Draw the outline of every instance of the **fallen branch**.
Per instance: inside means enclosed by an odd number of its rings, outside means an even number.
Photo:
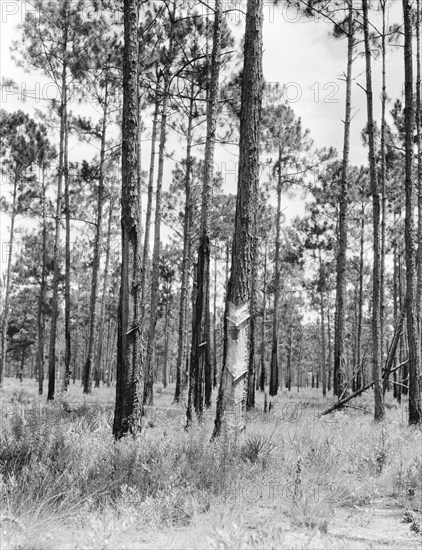
[[[334,410],[341,409],[345,404],[369,389],[373,386],[374,382],[375,381],[371,381],[371,382],[367,384],[362,388],[358,390],[352,394],[338,401],[333,405],[324,411],[319,415],[320,417],[328,414],[334,411]],[[407,359],[406,361],[395,367],[391,369],[390,374],[401,368],[409,362]],[[383,378],[385,377],[386,371],[383,372]]]

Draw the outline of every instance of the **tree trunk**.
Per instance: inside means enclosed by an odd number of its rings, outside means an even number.
[[[365,214],[364,191],[362,186],[362,194],[360,236],[360,248],[359,271],[359,287],[358,310],[357,342],[357,360],[358,370],[356,380],[356,389],[360,389],[363,385],[363,375],[362,352],[362,334],[363,314],[364,270],[364,259],[365,225]]]
[[[71,329],[70,306],[70,271],[71,267],[70,248],[70,196],[69,181],[68,158],[68,143],[69,129],[66,123],[64,141],[64,161],[63,165],[64,173],[64,188],[65,210],[65,366],[63,382],[63,390],[67,391],[70,379],[71,369]]]
[[[105,264],[103,278],[103,282],[101,306],[98,327],[98,347],[95,362],[95,387],[100,387],[100,382],[103,378],[102,362],[103,356],[103,352],[104,338],[103,334],[104,330],[104,322],[105,310],[107,299],[109,274],[110,254],[111,230],[112,226],[113,208],[114,204],[111,198],[110,200],[107,232]]]
[[[186,154],[186,170],[184,183],[185,185],[185,208],[184,210],[183,251],[181,281],[182,281],[180,295],[179,318],[178,345],[176,368],[176,384],[174,402],[177,403],[181,400],[184,386],[182,378],[182,371],[186,349],[187,317],[188,288],[189,270],[191,256],[190,252],[191,246],[191,179],[192,159],[191,155],[192,141],[193,109],[193,88],[191,92],[187,133]],[[192,395],[189,407],[193,405]]]
[[[270,370],[270,382],[269,395],[274,396],[278,394],[279,378],[279,363],[278,312],[280,293],[280,250],[281,228],[281,196],[282,188],[281,165],[282,160],[281,155],[281,146],[279,147],[278,170],[277,197],[276,232],[275,253],[274,278],[274,296],[273,317],[272,344]]]
[[[37,323],[37,331],[38,337],[36,363],[36,370],[38,377],[38,394],[43,395],[44,365],[45,331],[45,314],[47,282],[46,279],[47,255],[47,234],[46,211],[46,199],[45,176],[45,169],[43,166],[42,173],[42,243],[42,255],[41,278],[40,291],[38,304]]]
[[[266,356],[266,337],[265,330],[266,332],[267,310],[266,300],[267,284],[267,244],[265,241],[264,248],[264,264],[263,287],[263,312],[261,330],[261,344],[260,371],[259,388],[261,392],[265,391],[266,377],[265,354]]]
[[[421,127],[422,123],[422,108],[421,91],[422,87],[421,72],[421,12],[422,8],[420,0],[417,0],[416,6],[417,16],[416,24],[417,52],[417,66],[416,89],[416,114],[417,150],[418,157],[417,166],[418,211],[418,249],[417,262],[418,266],[417,293],[417,307],[419,323],[419,342],[422,346],[422,131]]]
[[[326,365],[326,352],[325,329],[325,314],[324,303],[323,280],[321,251],[320,248],[319,251],[320,275],[320,301],[321,337],[321,361],[322,383],[322,392],[324,397],[326,396],[327,388]]]
[[[380,287],[380,274],[381,270],[380,261],[380,246],[381,242],[380,233],[380,195],[378,182],[374,139],[375,129],[373,115],[373,100],[372,85],[371,56],[368,13],[368,0],[362,0],[364,27],[364,32],[366,67],[366,84],[367,106],[368,130],[369,158],[370,174],[373,202],[373,302],[372,322],[373,354],[374,403],[375,407],[374,416],[375,421],[381,421],[384,416],[384,406],[381,379],[381,342],[380,323],[381,309],[380,298],[381,294]]]
[[[407,326],[409,349],[409,364],[408,368],[409,374],[409,424],[418,424],[422,422],[421,393],[419,374],[421,370],[421,349],[420,345],[417,309],[417,292],[416,249],[415,237],[416,238],[414,213],[416,204],[415,188],[413,184],[413,148],[415,124],[413,89],[412,43],[412,13],[410,0],[403,0],[404,27],[405,97],[405,178],[406,200],[405,238],[406,250],[406,278]]]
[[[232,425],[236,429],[243,429],[245,424],[246,387],[249,355],[251,296],[251,279],[254,257],[256,217],[256,207],[258,200],[259,162],[259,136],[263,79],[262,72],[262,46],[263,4],[262,0],[248,0],[247,7],[240,123],[239,170],[234,236],[232,251],[232,265],[226,302],[224,329],[224,354],[222,375],[218,398],[213,438],[219,435],[224,427]]]
[[[5,370],[6,363],[7,343],[7,334],[10,310],[11,279],[12,269],[12,259],[14,243],[14,232],[16,213],[16,206],[19,175],[16,173],[14,177],[13,192],[12,204],[11,221],[9,239],[9,250],[7,263],[6,280],[5,299],[2,318],[1,348],[0,367],[0,388],[3,384],[3,374]]]
[[[149,262],[150,232],[152,211],[153,193],[153,188],[155,168],[155,158],[156,154],[155,147],[157,139],[157,133],[159,109],[160,104],[159,91],[160,80],[158,78],[155,95],[155,106],[153,118],[151,141],[151,149],[149,173],[148,185],[147,204],[143,253],[141,277],[141,316],[142,330],[144,329],[145,319],[146,291],[146,282],[149,277]]]
[[[65,136],[67,125],[67,65],[65,60],[62,67],[61,90],[60,123],[59,159],[55,225],[55,236],[53,258],[54,265],[52,306],[50,332],[49,353],[49,376],[47,400],[53,400],[55,393],[56,357],[57,321],[58,321],[59,291],[60,259],[60,231],[62,207],[62,184],[64,172],[64,160]],[[68,33],[67,21],[65,22],[64,29],[63,52],[67,51]]]
[[[218,272],[217,267],[217,251],[216,253],[214,263],[214,286],[213,309],[213,353],[212,357],[213,371],[213,388],[217,388],[217,276]]]
[[[167,131],[167,121],[170,86],[170,67],[167,66],[165,72],[163,83],[163,95],[161,121],[157,179],[155,216],[154,227],[154,241],[152,261],[149,325],[147,342],[146,365],[145,370],[146,374],[144,388],[144,404],[150,406],[153,404],[153,392],[154,376],[153,353],[155,341],[155,331],[156,325],[158,296],[160,251],[161,243],[160,238],[162,210],[162,187],[164,171],[164,159]],[[171,32],[169,50],[172,51],[173,47],[173,29]]]
[[[143,363],[141,337],[139,323],[139,294],[140,258],[138,257],[140,236],[139,203],[137,179],[138,173],[137,141],[139,137],[138,126],[139,122],[138,113],[138,0],[124,0],[124,40],[123,63],[123,106],[122,139],[122,254],[121,280],[118,321],[116,398],[113,431],[116,440],[128,433],[135,434],[141,430],[143,383]]]
[[[348,230],[347,223],[347,207],[348,203],[350,140],[351,113],[352,74],[354,47],[354,27],[353,0],[348,0],[348,52],[346,82],[346,101],[344,134],[341,186],[339,202],[338,237],[338,247],[336,267],[336,308],[334,338],[334,394],[340,396],[343,392],[345,381],[345,374],[344,369],[345,361],[345,309],[346,275],[347,235]]]
[[[107,129],[108,111],[108,83],[106,78],[101,135],[99,174],[97,204],[97,210],[96,229],[93,254],[93,263],[91,285],[90,307],[89,316],[90,321],[89,330],[89,335],[88,352],[84,369],[84,394],[90,394],[92,390],[92,368],[94,364],[97,320],[98,282],[99,278],[102,236],[103,204],[105,168],[106,133]],[[99,388],[99,379],[97,374],[95,385]],[[138,188],[138,201],[140,196],[140,191]]]
[[[381,218],[381,247],[380,278],[380,324],[381,346],[381,363],[384,363],[384,347],[385,325],[385,266],[386,244],[386,208],[387,204],[386,189],[386,147],[385,143],[386,125],[386,103],[387,99],[386,90],[386,0],[381,0],[382,20],[381,48],[382,58],[382,91],[381,98],[382,102],[381,123],[381,143],[380,158],[381,162],[380,171],[381,203],[382,207]]]
[[[163,373],[162,379],[163,387],[166,388],[167,386],[168,372],[167,374],[168,366],[168,361],[169,339],[168,328],[169,324],[169,320],[170,300],[168,295],[166,296],[165,319],[164,335],[165,341],[164,349],[163,368]]]
[[[209,210],[214,170],[214,154],[219,94],[219,84],[221,45],[222,5],[221,0],[215,0],[214,10],[213,44],[211,58],[211,71],[207,107],[207,132],[205,148],[204,168],[202,194],[200,240],[198,250],[196,301],[193,307],[194,322],[193,326],[190,369],[195,372],[195,383],[194,402],[196,414],[201,416],[203,407],[202,379],[205,384],[205,405],[208,409],[211,405],[212,381],[212,373],[210,355],[211,344],[210,321],[210,252],[209,229]]]

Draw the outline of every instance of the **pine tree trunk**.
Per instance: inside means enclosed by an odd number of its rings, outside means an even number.
[[[327,390],[326,363],[326,352],[325,329],[325,314],[324,303],[323,280],[321,251],[320,248],[319,251],[320,275],[320,303],[321,335],[321,360],[322,382],[322,393],[325,398]]]
[[[417,309],[417,291],[416,248],[416,236],[415,217],[416,196],[415,187],[413,183],[413,149],[415,122],[413,87],[412,44],[412,24],[411,1],[403,0],[404,27],[405,97],[405,178],[406,200],[405,238],[406,252],[406,280],[407,326],[409,349],[409,362],[408,366],[409,378],[409,424],[418,424],[422,422],[421,393],[419,374],[421,370],[421,349],[420,345]]]
[[[65,60],[62,68],[61,89],[60,120],[59,154],[58,177],[56,206],[55,227],[55,235],[53,257],[53,263],[54,261],[52,308],[51,317],[48,365],[49,372],[48,391],[47,400],[53,400],[55,393],[56,363],[56,348],[59,295],[60,255],[59,244],[60,246],[60,231],[62,207],[62,186],[64,171],[64,162],[65,134],[67,126],[67,65]],[[63,52],[67,51],[67,35],[68,31],[67,22],[65,22],[64,29]]]
[[[70,248],[70,196],[69,181],[68,158],[68,140],[69,130],[67,124],[65,130],[64,153],[64,189],[65,211],[65,366],[63,382],[63,390],[67,391],[70,379],[71,369],[71,330],[70,307],[70,271],[71,267]]]
[[[164,333],[165,343],[164,347],[163,370],[163,374],[162,379],[163,387],[166,388],[167,386],[168,372],[168,362],[169,340],[169,335],[168,331],[169,323],[169,319],[170,301],[168,295],[166,296],[165,319]]]
[[[257,307],[256,304],[256,297],[257,269],[258,241],[257,236],[255,233],[254,238],[255,241],[253,251],[253,263],[251,279],[251,298],[250,321],[250,330],[249,357],[248,371],[247,390],[247,399],[246,406],[248,410],[255,406],[255,380],[256,376],[255,369],[255,360],[256,316]]]
[[[280,257],[281,223],[281,196],[282,188],[281,165],[281,146],[279,147],[278,170],[277,197],[276,232],[274,275],[274,294],[273,317],[272,344],[270,370],[270,382],[269,395],[274,396],[278,394],[279,380],[279,346],[278,331],[279,327],[278,316],[278,312],[280,293]]]
[[[356,381],[356,389],[359,390],[363,385],[362,343],[363,308],[364,276],[364,256],[365,222],[365,216],[364,193],[362,187],[362,195],[360,237],[360,248],[359,271],[359,287],[358,310],[357,342],[357,359],[358,371]]]
[[[187,316],[188,289],[189,269],[191,256],[190,252],[191,244],[191,178],[192,160],[191,156],[192,140],[193,108],[193,93],[191,93],[187,133],[186,154],[185,193],[184,225],[183,232],[183,250],[180,297],[179,314],[178,345],[176,368],[176,384],[174,402],[178,403],[182,398],[184,386],[182,369],[184,368],[184,361],[186,350]],[[191,401],[188,407],[193,405],[193,393],[190,397]],[[191,390],[194,391],[193,385]],[[192,413],[190,412],[190,418]]]
[[[263,287],[263,312],[261,330],[261,343],[260,372],[259,387],[260,391],[265,392],[266,376],[265,356],[266,354],[266,336],[267,306],[266,302],[267,284],[267,245],[265,241],[264,258],[264,264]]]
[[[160,238],[162,210],[162,187],[164,171],[164,157],[167,134],[167,121],[170,85],[170,72],[169,67],[167,67],[163,85],[163,96],[162,108],[158,162],[158,168],[156,192],[156,200],[154,230],[154,241],[152,261],[149,323],[145,371],[144,398],[144,405],[153,406],[153,392],[154,374],[153,355],[155,340],[155,330],[156,326],[158,297],[160,252],[161,243]],[[173,49],[171,36],[171,41],[170,50]]]
[[[223,367],[217,404],[217,408],[213,438],[220,435],[223,427],[232,425],[236,430],[245,428],[246,388],[249,354],[251,295],[251,276],[253,267],[255,239],[256,209],[258,194],[259,168],[259,136],[263,79],[262,72],[262,44],[263,4],[262,0],[248,0],[247,5],[240,124],[239,171],[234,235],[232,251],[232,265],[225,310],[224,351]]]
[[[380,185],[382,210],[381,215],[381,252],[380,275],[380,323],[381,345],[381,362],[384,363],[384,345],[385,323],[385,267],[386,245],[386,208],[387,204],[386,189],[386,146],[385,142],[386,126],[386,100],[387,102],[386,88],[386,0],[381,1],[382,19],[381,51],[382,55],[382,91],[381,98],[382,102],[381,123],[381,141],[380,158],[381,162],[380,171]]]
[[[417,150],[418,157],[417,166],[418,211],[418,249],[417,262],[418,266],[417,295],[417,306],[419,325],[419,341],[422,347],[422,131],[421,127],[422,123],[422,108],[421,91],[422,87],[421,72],[421,12],[422,8],[420,0],[417,0],[416,6],[417,16],[416,24],[417,62],[416,91],[416,114]]]
[[[90,307],[89,316],[90,321],[89,330],[89,338],[87,359],[84,368],[84,394],[90,394],[92,390],[92,369],[94,365],[97,318],[98,284],[99,277],[102,237],[103,203],[104,188],[106,136],[108,116],[108,86],[106,79],[104,98],[104,102],[102,122],[100,153],[99,174],[97,204],[96,230],[95,237],[93,255],[93,263],[91,285]],[[99,388],[99,379],[96,378],[95,385]],[[137,182],[139,188],[139,171],[138,169]],[[138,201],[140,196],[140,191],[138,188]]]
[[[338,247],[336,269],[336,308],[334,338],[334,394],[340,396],[343,391],[345,383],[345,365],[346,361],[344,348],[345,334],[345,304],[346,278],[347,232],[348,232],[347,215],[349,175],[350,137],[352,76],[354,45],[354,27],[353,0],[348,0],[348,52],[346,82],[346,104],[344,130],[344,136],[342,170],[341,185],[339,204],[338,235]]]
[[[146,282],[149,277],[149,247],[151,220],[152,214],[153,188],[155,168],[155,158],[156,154],[155,147],[157,139],[157,134],[159,110],[160,103],[159,92],[160,81],[158,78],[155,95],[155,104],[152,129],[151,142],[151,149],[149,173],[147,199],[147,205],[145,223],[145,229],[143,255],[141,277],[141,316],[142,330],[144,330],[145,320],[146,292]]]
[[[123,63],[123,106],[122,139],[122,254],[121,281],[118,318],[116,398],[113,432],[115,438],[119,439],[127,433],[135,434],[141,430],[143,383],[143,362],[141,337],[139,323],[139,298],[140,258],[138,257],[140,233],[140,215],[137,178],[138,174],[138,149],[137,142],[139,137],[138,126],[139,122],[138,109],[138,0],[124,0],[124,40]]]
[[[13,188],[12,207],[9,240],[9,250],[7,263],[6,280],[5,299],[2,317],[1,347],[0,368],[0,388],[3,384],[3,378],[6,365],[7,343],[7,336],[10,308],[11,281],[12,267],[12,259],[14,243],[14,233],[16,214],[17,191],[18,189],[19,175],[15,173]]]
[[[375,409],[374,416],[374,421],[381,421],[384,416],[384,406],[381,379],[381,328],[380,324],[381,310],[381,300],[380,277],[381,273],[380,250],[381,241],[380,230],[380,193],[377,174],[375,146],[374,140],[375,130],[373,115],[373,100],[372,85],[371,56],[368,13],[368,0],[362,0],[364,27],[364,32],[366,67],[366,84],[367,106],[368,130],[369,158],[370,177],[373,201],[373,303],[372,310],[373,368],[374,392]]]
[[[46,210],[45,168],[43,166],[42,173],[42,255],[41,278],[39,299],[38,303],[37,324],[37,328],[38,340],[37,345],[36,368],[38,379],[38,394],[43,395],[44,365],[45,331],[45,315],[46,297],[47,283],[46,278],[47,256],[47,233]]]
[[[195,372],[195,382],[194,403],[196,414],[201,416],[203,408],[203,398],[207,408],[211,407],[212,379],[211,357],[210,306],[210,252],[209,229],[209,210],[214,170],[214,154],[219,94],[219,82],[221,47],[222,4],[221,0],[216,0],[214,7],[214,17],[213,44],[211,58],[211,71],[207,107],[207,132],[205,148],[204,168],[202,194],[200,240],[198,250],[198,255],[196,289],[196,301],[193,307],[193,314],[194,318],[192,340],[190,369]],[[205,388],[205,393],[203,397],[202,380],[204,380]]]
[[[95,387],[100,387],[100,382],[103,378],[102,364],[104,339],[103,333],[104,331],[104,324],[105,310],[107,299],[109,274],[110,254],[111,233],[113,212],[113,208],[114,204],[111,198],[110,202],[106,242],[106,253],[103,280],[101,307],[98,326],[98,345],[97,354],[95,360]]]
[[[214,263],[214,286],[213,309],[213,353],[212,357],[213,371],[213,388],[217,388],[217,276],[218,272],[217,267],[217,251],[216,253]]]

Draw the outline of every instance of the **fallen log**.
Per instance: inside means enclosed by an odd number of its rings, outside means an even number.
[[[345,404],[369,389],[374,385],[374,381],[372,381],[364,386],[364,387],[358,390],[352,394],[338,401],[333,405],[318,415],[321,417],[330,413],[334,411],[342,408]],[[405,365],[409,362],[407,359],[406,361],[397,366],[390,370],[390,374],[391,374]],[[387,372],[388,371],[384,371],[383,379]]]

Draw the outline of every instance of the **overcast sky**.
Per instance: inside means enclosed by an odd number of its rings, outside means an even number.
[[[316,21],[304,18],[293,9],[285,6],[274,7],[271,3],[264,0],[264,75],[267,82],[286,85],[286,98],[297,114],[302,117],[304,127],[309,129],[315,145],[320,148],[333,146],[342,154],[345,83],[340,79],[346,68],[346,40],[332,38],[332,25],[320,18]],[[28,8],[24,2],[1,0],[0,67],[1,78],[13,78],[22,89],[34,89],[48,95],[48,82],[38,76],[27,74],[21,69],[17,68],[11,59],[10,48],[13,39],[18,38],[17,27]],[[351,162],[358,165],[367,163],[367,151],[362,147],[360,135],[366,120],[366,95],[358,85],[365,87],[364,60],[360,56],[354,65],[353,110],[351,145]],[[402,48],[392,47],[388,51],[387,88],[391,103],[397,98],[402,98],[403,80]],[[226,190],[234,192],[236,187],[236,149],[218,148],[216,155],[216,161],[223,174],[226,184]],[[23,103],[7,89],[2,88],[1,107],[9,111],[20,109],[34,115],[34,107],[41,108],[42,102],[27,101]],[[380,116],[381,59],[373,59],[375,114],[378,121]],[[8,220],[2,215],[1,227],[2,253],[2,269],[5,261],[4,248],[8,238]],[[393,0],[389,23],[401,21],[401,1]],[[291,216],[303,209],[303,203],[299,200],[287,203]],[[240,23],[239,29],[243,28],[244,18],[239,10],[228,15],[233,21]],[[73,155],[89,154],[85,145],[80,151],[74,150]],[[175,137],[168,147],[173,150],[179,148]],[[147,168],[149,154],[146,146],[144,168]],[[175,154],[183,157],[184,143]],[[371,15],[373,23],[380,28],[379,19]],[[245,9],[245,2],[239,2],[239,7]]]

